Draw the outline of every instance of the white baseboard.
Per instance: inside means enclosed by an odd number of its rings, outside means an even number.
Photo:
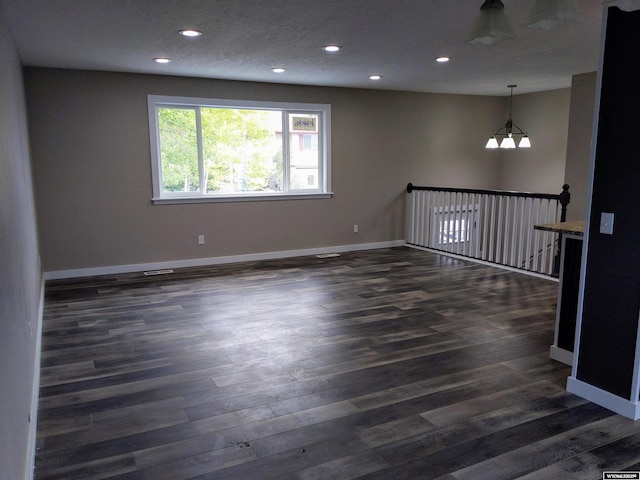
[[[153,270],[218,265],[222,264],[265,260],[322,254],[327,253],[337,253],[397,247],[406,245],[405,240],[395,240],[395,241],[371,243],[304,249],[250,254],[181,260],[173,261],[138,264],[100,267],[44,272],[45,280],[76,278],[100,275],[105,275],[138,272]]]
[[[560,348],[552,344],[550,348],[550,353],[549,355],[551,359],[558,361],[567,365],[572,366],[573,364],[573,352]]]
[[[37,421],[39,396],[42,335],[42,331],[44,304],[45,280],[43,275],[41,282],[39,304],[35,335],[36,340],[32,391],[31,395],[30,420],[26,461],[25,476],[25,480],[33,480],[34,476],[36,446],[37,432]]]
[[[630,419],[635,420],[640,419],[640,405],[636,402],[632,402],[629,400],[618,396],[570,376],[567,382],[567,390],[572,393],[601,406]]]

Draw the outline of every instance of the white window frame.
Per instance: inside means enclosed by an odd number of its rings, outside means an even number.
[[[158,204],[254,201],[300,199],[323,198],[331,198],[333,194],[331,190],[331,104],[318,104],[218,99],[172,96],[147,95],[148,109],[153,192],[152,203]],[[259,192],[226,194],[194,192],[163,192],[162,188],[159,126],[157,109],[166,106],[179,108],[210,107],[276,110],[283,111],[283,170],[285,174],[285,185],[287,189],[283,192]],[[320,163],[318,172],[319,178],[319,188],[313,191],[299,190],[289,190],[288,182],[289,168],[289,141],[287,115],[291,113],[310,114],[318,114],[321,136],[318,141]]]

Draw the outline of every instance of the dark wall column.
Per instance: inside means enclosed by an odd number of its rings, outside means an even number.
[[[640,310],[640,11],[624,12],[612,6],[605,15],[606,27],[605,49],[601,67],[601,84],[591,199],[586,236],[586,260],[583,269],[583,291],[578,323],[578,345],[572,375],[567,386],[569,390],[626,416],[639,419],[638,398],[638,318]],[[613,214],[613,230],[608,234],[606,226],[601,226],[604,214]]]

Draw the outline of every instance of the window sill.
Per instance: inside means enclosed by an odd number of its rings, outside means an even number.
[[[173,204],[215,203],[246,202],[252,202],[286,200],[328,199],[333,197],[333,192],[328,193],[292,194],[253,195],[221,196],[205,196],[183,197],[172,197],[152,198],[151,200],[154,205]]]

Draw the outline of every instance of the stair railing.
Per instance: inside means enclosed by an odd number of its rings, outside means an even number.
[[[566,220],[567,207],[570,200],[569,185],[564,184],[562,194],[552,194],[491,190],[464,189],[418,186],[409,183],[407,187],[408,199],[407,204],[406,241],[409,246],[424,248],[475,259],[550,276],[557,276],[560,239],[558,233],[533,229],[533,225],[556,223]]]

